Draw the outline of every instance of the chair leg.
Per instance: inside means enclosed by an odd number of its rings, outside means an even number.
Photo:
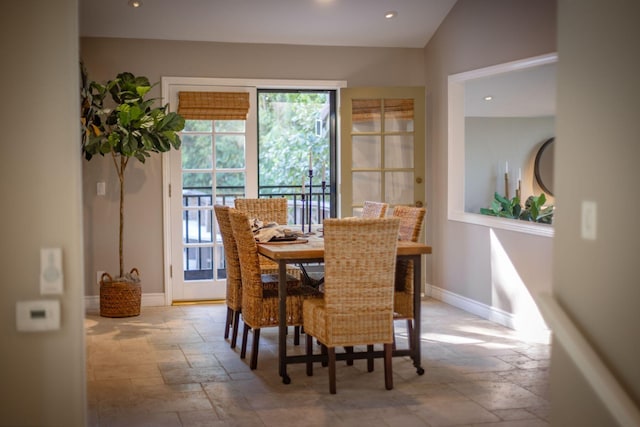
[[[233,310],[229,307],[227,307],[227,311],[225,324],[224,335],[224,339],[227,339],[229,336],[229,332],[231,324],[233,314],[234,310]]]
[[[248,335],[249,327],[245,322],[243,332],[243,341],[241,347],[240,359],[244,359],[246,356],[246,348],[248,339]]]
[[[306,372],[307,376],[312,376],[313,374],[313,364],[311,360],[311,357],[313,353],[312,349],[313,345],[313,337],[307,334],[306,339],[306,354],[307,358],[306,365]]]
[[[250,369],[255,370],[257,367],[257,363],[259,344],[260,333],[260,329],[255,327],[253,336],[252,349],[250,365]]]
[[[328,353],[329,375],[329,384],[330,394],[336,394],[336,360],[335,347],[330,347],[332,348],[328,348]]]
[[[368,372],[373,372],[374,368],[374,359],[373,355],[374,345],[370,344],[371,345],[367,345],[367,366]]]
[[[321,366],[325,367],[328,365],[327,358],[328,351],[327,353],[327,347],[323,344],[320,343],[321,347],[321,354],[326,357],[323,357],[322,359]]]
[[[416,343],[414,342],[413,329],[413,319],[407,319],[407,330],[409,343],[409,347],[412,351],[415,347]]]
[[[395,322],[393,322],[393,327],[392,325],[393,333],[393,350],[397,349],[396,348],[396,341],[395,326]]]
[[[234,350],[236,346],[239,327],[239,324],[240,310],[236,310],[234,313],[233,325],[232,338],[230,347]]]
[[[294,345],[299,345],[300,343],[300,326],[294,326]]]
[[[354,347],[352,346],[347,346],[343,348],[345,348],[345,352],[348,354],[353,354]],[[351,357],[347,359],[347,363],[345,363],[349,366],[352,366],[354,363],[353,357],[352,359]]]
[[[393,385],[392,362],[392,343],[386,344],[385,342],[384,347],[384,363],[385,385],[385,389],[389,390],[393,389]]]

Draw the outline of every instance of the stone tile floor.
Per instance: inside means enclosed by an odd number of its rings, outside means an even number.
[[[365,360],[355,361],[353,367],[339,361],[337,369],[337,395],[329,395],[326,368],[314,365],[314,376],[306,377],[304,364],[288,366],[292,382],[285,386],[277,373],[277,328],[262,329],[257,370],[249,370],[248,359],[239,359],[239,346],[233,351],[223,336],[226,307],[224,303],[143,308],[140,316],[120,319],[104,318],[93,312],[86,315],[87,383],[90,426],[363,426],[447,426],[530,427],[549,426],[549,402],[548,373],[550,346],[545,342],[528,341],[514,331],[432,299],[423,302],[421,336],[423,376],[418,376],[409,358],[395,358],[393,362],[394,390],[385,391],[382,360],[377,358],[374,372],[367,373]],[[398,346],[406,346],[403,320],[396,323]],[[304,337],[300,346],[289,345],[290,352],[304,352]]]

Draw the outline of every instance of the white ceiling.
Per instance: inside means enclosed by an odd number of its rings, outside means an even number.
[[[128,0],[80,0],[80,36],[228,42],[312,45],[423,48],[437,29],[457,0],[143,0],[142,7],[134,8],[128,5]],[[384,19],[386,11],[397,11],[397,16],[392,19]]]
[[[424,48],[457,0],[142,0],[143,5],[137,9],[128,5],[128,0],[80,0],[80,35],[84,37],[108,37],[245,43],[291,44],[300,45],[414,48]],[[553,115],[555,110],[555,73],[547,70],[545,75],[527,76],[522,73],[510,73],[490,78],[479,79],[466,83],[467,116],[528,116]],[[384,14],[389,11],[398,12],[394,19],[385,19]],[[495,99],[490,103],[482,101],[482,96],[492,94]]]

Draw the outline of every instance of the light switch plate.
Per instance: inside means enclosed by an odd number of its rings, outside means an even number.
[[[597,240],[597,206],[596,202],[592,201],[587,201],[582,201],[581,224],[581,235],[582,239],[587,240]]]
[[[40,293],[44,295],[63,294],[62,248],[41,248],[40,281]]]
[[[18,301],[16,304],[16,320],[17,330],[21,332],[31,332],[55,330],[60,329],[60,304],[59,300],[34,300],[32,301]]]

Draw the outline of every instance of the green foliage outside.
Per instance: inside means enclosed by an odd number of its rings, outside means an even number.
[[[330,142],[329,137],[329,97],[327,93],[293,93],[261,92],[259,98],[259,186],[296,186],[296,192],[303,180],[308,184],[309,154],[311,150],[315,184],[320,184],[323,165],[325,165],[328,180]]]

